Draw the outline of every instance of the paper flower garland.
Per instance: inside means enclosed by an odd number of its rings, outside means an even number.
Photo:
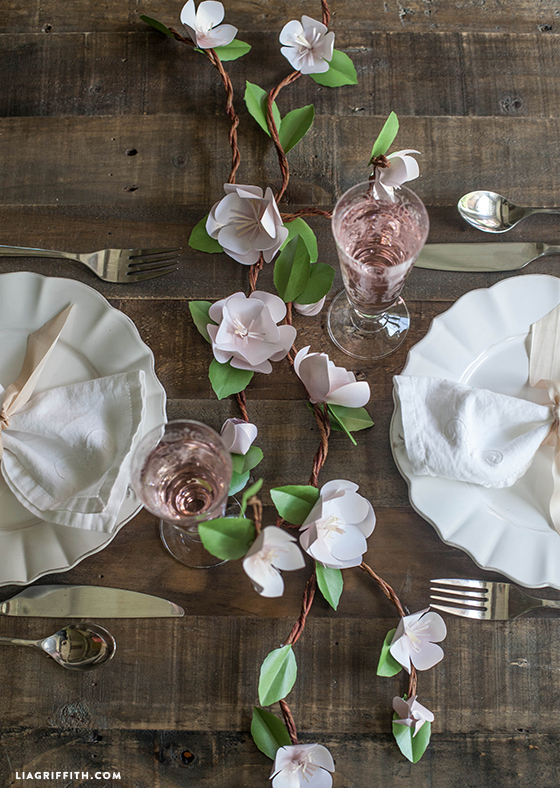
[[[321,487],[319,499],[301,526],[300,542],[304,550],[315,559],[327,567],[338,569],[359,566],[367,549],[366,538],[370,536],[374,530],[376,519],[372,506],[369,501],[357,493],[358,485],[345,480],[334,480]]]
[[[223,363],[230,361],[232,367],[243,370],[257,371],[269,374],[272,370],[271,360],[277,361],[285,357],[296,336],[296,329],[288,325],[276,325],[286,316],[286,306],[280,298],[266,292],[254,291],[248,298],[241,292],[217,302],[209,309],[209,317],[218,325],[208,324],[207,330],[211,339],[214,356],[218,362]]]
[[[271,261],[288,236],[288,229],[284,227],[272,190],[268,187],[264,196],[261,187],[224,184],[226,196],[212,207],[206,223],[206,229],[211,238],[217,240],[226,254],[244,265],[252,265],[258,262],[261,252],[266,263]]]
[[[332,59],[334,47],[334,33],[328,31],[327,27],[320,22],[307,16],[302,16],[301,22],[294,20],[287,23],[283,28],[280,34],[279,39],[282,44],[281,52],[288,60],[294,69],[304,74],[312,74],[323,73],[329,70],[329,63]]]
[[[203,0],[196,11],[194,0],[188,0],[181,10],[181,20],[193,42],[202,49],[209,49],[219,46],[225,46],[231,43],[239,31],[230,24],[220,25],[225,13],[223,4],[214,0]]]
[[[290,571],[300,569],[305,566],[305,561],[294,537],[276,526],[268,526],[262,530],[254,542],[243,561],[243,569],[252,581],[256,591],[264,597],[277,597],[282,596],[284,589],[284,582],[278,570]]]

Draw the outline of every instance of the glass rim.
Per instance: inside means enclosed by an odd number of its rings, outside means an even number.
[[[337,213],[337,208],[345,197],[355,190],[357,194],[361,189],[366,190],[371,186],[372,181],[368,180],[355,184],[344,192],[337,200],[333,209],[331,219],[331,231],[333,239],[338,250],[347,258],[361,266],[362,263],[343,249],[339,243],[337,236],[334,230],[335,217]],[[425,235],[422,240],[419,251],[411,256],[417,256],[426,242],[430,228],[430,222],[428,212],[425,204],[418,194],[408,187],[402,186],[395,191],[411,196],[423,209],[426,215],[427,225]],[[397,270],[402,267],[406,268],[410,267],[410,261],[406,260],[390,267],[393,270]],[[385,266],[374,263],[370,268],[386,268]]]

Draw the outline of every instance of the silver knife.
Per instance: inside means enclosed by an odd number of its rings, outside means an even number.
[[[106,587],[62,585],[39,585],[30,587],[13,597],[0,604],[0,614],[10,616],[27,616],[57,618],[132,618],[155,617],[184,617],[184,610],[179,606],[162,598],[134,591]]]
[[[422,250],[414,267],[453,271],[481,272],[494,271],[507,271],[520,269],[537,258],[560,253],[560,247],[549,246],[543,243],[503,242],[486,243],[426,244]]]

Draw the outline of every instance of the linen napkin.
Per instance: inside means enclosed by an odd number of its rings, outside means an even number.
[[[531,326],[530,368],[529,385],[547,389],[550,404],[544,405],[482,389],[475,389],[453,381],[421,376],[394,376],[394,395],[401,408],[405,449],[415,474],[435,476],[492,487],[509,487],[526,472],[540,446],[545,443],[553,447],[552,475],[554,482],[554,491],[549,505],[553,526],[560,532],[560,305]]]
[[[9,488],[23,506],[43,520],[63,525],[110,533],[116,527],[118,514],[127,492],[131,452],[140,436],[144,411],[145,389],[144,372],[139,370],[55,388],[33,395],[33,390],[70,313],[69,307],[29,337],[22,370],[17,381],[5,390],[0,385],[0,441],[3,448],[0,470]]]

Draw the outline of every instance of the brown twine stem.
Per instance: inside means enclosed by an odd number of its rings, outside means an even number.
[[[249,290],[252,294],[256,289],[257,282],[259,274],[263,267],[264,261],[263,255],[261,252],[258,262],[254,264],[250,267],[249,274]]]
[[[292,221],[297,218],[303,216],[311,216],[313,215],[322,216],[326,218],[332,218],[332,211],[328,211],[317,208],[304,208],[295,212],[287,214],[282,214],[282,218],[284,222],[288,222]]]
[[[242,391],[236,394],[239,408],[241,412],[242,417],[246,422],[250,421],[248,414],[247,408],[245,391]]]
[[[309,612],[311,608],[314,599],[316,588],[316,574],[314,570],[307,582],[303,595],[301,612],[290,633],[284,644],[284,645],[295,644],[303,632]]]
[[[261,502],[257,495],[255,495],[250,498],[248,502],[251,506],[253,510],[253,520],[256,534],[259,534],[262,528],[262,517],[263,507]]]
[[[378,575],[364,561],[360,565],[360,569],[370,575],[380,587],[383,592],[396,608],[401,617],[406,616],[406,612],[399,598],[391,586]],[[415,668],[411,664],[411,670],[409,675],[409,679],[407,695],[409,698],[417,694],[417,673]]]
[[[280,169],[282,174],[282,185],[275,202],[279,203],[285,193],[289,180],[289,167],[286,154],[281,144],[278,133],[272,110],[273,104],[281,89],[292,83],[301,76],[301,71],[294,71],[289,75],[275,88],[269,93],[267,103],[267,124],[272,138],[276,147]]]
[[[315,454],[313,461],[312,473],[309,482],[310,485],[318,487],[318,476],[327,458],[329,447],[329,439],[331,428],[330,417],[329,419],[327,404],[323,402],[323,410],[318,403],[314,403],[313,408],[316,421],[320,431],[321,441],[319,446]]]
[[[288,731],[292,745],[299,745],[295,723],[291,712],[288,705],[283,698],[279,703],[286,727]]]
[[[331,13],[328,5],[327,0],[321,0],[323,18],[322,19],[324,25],[328,27],[330,22],[331,17]]]

